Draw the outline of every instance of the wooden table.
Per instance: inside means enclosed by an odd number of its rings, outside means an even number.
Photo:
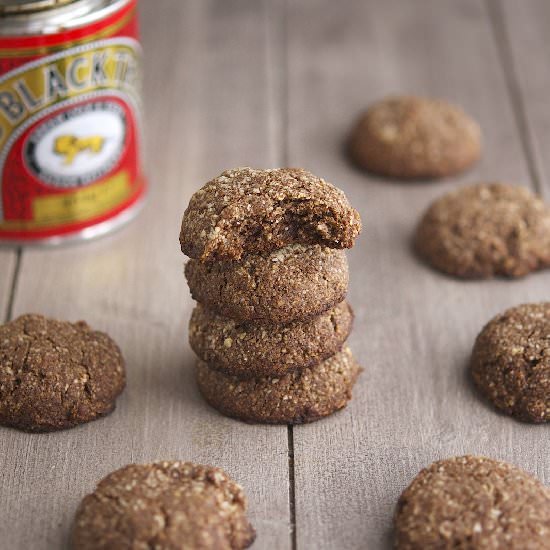
[[[500,179],[524,184],[550,197],[550,4],[544,0],[482,2],[478,0],[353,1],[143,0],[142,5],[143,40],[146,59],[147,153],[151,187],[148,205],[138,221],[115,235],[85,245],[49,250],[0,250],[0,308],[6,320],[28,311],[73,320],[82,318],[113,335],[122,347],[128,363],[128,387],[112,416],[69,431],[36,436],[0,428],[0,546],[1,550],[56,549],[65,547],[73,513],[82,496],[103,476],[126,463],[178,458],[222,466],[244,485],[250,500],[250,514],[258,532],[255,549],[374,549],[390,547],[392,511],[398,495],[419,469],[437,458],[476,452],[516,463],[550,483],[550,426],[530,426],[496,413],[473,392],[465,371],[474,336],[492,315],[517,303],[549,299],[550,272],[541,273],[516,281],[462,282],[432,272],[413,257],[409,248],[412,228],[430,200],[463,182]],[[351,283],[349,298],[357,314],[350,344],[365,369],[348,409],[326,420],[296,428],[251,426],[220,416],[200,399],[192,377],[193,356],[187,343],[187,322],[193,305],[182,273],[184,260],[177,245],[181,214],[194,190],[228,166],[302,166],[343,188],[364,219],[364,232],[350,255]],[[469,174],[442,182],[398,184],[369,177],[351,168],[342,153],[342,142],[356,114],[372,101],[395,91],[440,96],[458,102],[482,124],[485,144],[482,161]]]

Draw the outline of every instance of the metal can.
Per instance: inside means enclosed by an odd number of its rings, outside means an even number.
[[[0,243],[51,244],[90,238],[109,232],[132,218],[141,205],[146,188],[140,162],[141,52],[138,37],[137,0],[0,0]]]

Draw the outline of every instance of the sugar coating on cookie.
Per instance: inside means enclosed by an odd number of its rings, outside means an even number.
[[[462,171],[470,166],[479,158],[481,149],[481,132],[478,124],[460,108],[445,101],[411,96],[398,96],[384,99],[373,104],[359,119],[350,137],[349,147],[351,156],[357,164],[369,171],[385,176],[407,179],[445,177]]]
[[[275,376],[283,375],[290,371],[318,364],[336,353],[340,351],[351,330],[353,319],[351,307],[345,301],[335,307],[307,321],[297,321],[287,324],[269,324],[254,322],[240,322],[217,315],[198,304],[193,311],[189,325],[189,340],[192,348],[198,356],[212,367],[240,377]]]
[[[538,197],[523,187],[502,183],[483,183],[457,189],[436,200],[423,216],[416,230],[414,244],[417,253],[433,267],[445,273],[462,278],[489,278],[494,276],[521,277],[533,271],[550,266],[550,208]]]
[[[400,550],[424,550],[428,548],[452,548],[497,550],[505,548],[511,550],[548,550],[550,538],[550,491],[538,480],[515,466],[484,457],[464,456],[438,461],[420,472],[399,498],[394,519],[396,548]]]
[[[110,474],[100,482],[94,492],[85,497],[78,508],[72,530],[71,541],[73,550],[86,550],[136,548],[148,548],[178,550],[241,550],[251,545],[255,537],[255,533],[246,516],[246,499],[241,487],[236,483],[221,469],[184,462],[172,461],[141,465],[128,465]]]
[[[340,352],[316,366],[292,372],[280,377],[267,376],[258,378],[244,379],[222,373],[209,367],[205,362],[199,360],[197,364],[197,382],[202,395],[209,404],[223,414],[249,422],[287,424],[296,424],[314,421],[329,415],[346,406],[352,395],[352,389],[361,370],[347,346]]]
[[[298,320],[309,319],[326,311],[342,301],[346,294],[349,280],[348,263],[344,251],[321,246],[292,245],[265,255],[248,255],[239,262],[224,262],[204,263],[192,259],[185,265],[185,274],[193,299],[220,315],[240,321],[259,320],[266,322],[286,324]]]
[[[351,248],[361,229],[360,217],[356,210],[351,207],[343,192],[324,180],[303,169],[286,168],[262,170],[245,167],[226,171],[206,184],[193,195],[183,217],[180,236],[181,249],[187,256],[203,261],[238,260],[245,255],[269,252],[293,244],[318,244],[335,248]]]
[[[90,421],[109,413],[115,408],[115,400],[125,387],[125,369],[123,357],[116,343],[106,334],[93,330],[83,321],[72,323],[46,318],[40,315],[26,314],[0,327],[0,424],[28,431],[50,431],[68,428]]]
[[[470,370],[474,381],[481,392],[496,408],[523,421],[537,423],[550,422],[550,302],[534,304],[525,304],[510,309],[492,319],[483,329],[476,339],[470,364]]]

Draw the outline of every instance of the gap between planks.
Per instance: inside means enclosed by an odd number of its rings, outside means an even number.
[[[280,0],[276,3],[267,2],[268,26],[272,31],[272,52],[270,63],[273,72],[274,96],[275,111],[278,116],[278,120],[273,121],[275,129],[275,136],[274,159],[279,167],[288,167],[289,151],[289,141],[288,137],[289,125],[289,113],[288,58],[288,0]],[[291,550],[297,550],[296,497],[294,451],[294,430],[293,425],[287,425],[288,477],[289,524],[290,546]]]
[[[15,298],[17,287],[22,259],[23,249],[20,247],[15,250],[16,257],[13,271],[12,278],[9,296],[5,315],[4,322],[7,322],[11,320],[13,315],[13,310]]]
[[[532,185],[538,193],[542,193],[542,184],[540,174],[534,156],[534,145],[530,131],[526,108],[520,87],[517,72],[513,58],[509,32],[507,28],[500,0],[486,0],[486,4],[497,50],[513,112],[528,170]]]

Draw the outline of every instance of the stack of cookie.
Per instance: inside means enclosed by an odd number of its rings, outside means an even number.
[[[198,356],[197,377],[199,388],[205,399],[223,414],[252,422],[279,423],[298,423],[316,420],[344,407],[351,397],[351,390],[361,369],[345,345],[353,320],[352,310],[345,300],[348,283],[348,263],[343,249],[352,247],[361,227],[359,215],[349,204],[344,194],[329,183],[302,169],[255,170],[249,167],[225,171],[194,194],[184,215],[180,237],[182,251],[191,258],[184,270],[193,298],[198,302],[190,322],[190,344]]]

